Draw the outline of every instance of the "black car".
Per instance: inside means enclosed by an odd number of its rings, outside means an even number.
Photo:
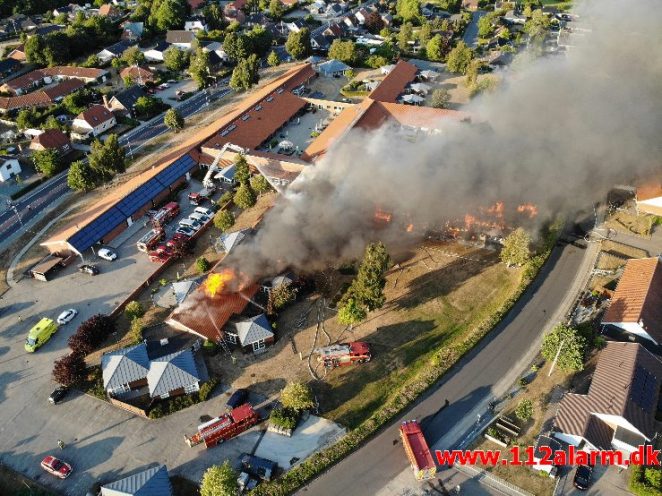
[[[229,410],[236,408],[246,403],[248,399],[248,390],[244,389],[237,389],[231,396],[228,400],[225,407]]]
[[[54,404],[56,404],[60,402],[66,395],[68,391],[68,388],[64,386],[60,386],[54,390],[53,391],[50,395],[48,399],[49,403]]]
[[[95,265],[87,264],[83,264],[85,265],[80,265],[78,268],[79,272],[86,273],[91,275],[95,275],[99,274],[99,270]]]
[[[581,465],[577,467],[577,469],[574,478],[573,483],[576,488],[583,491],[588,489],[591,483],[591,477],[593,469],[590,465]]]

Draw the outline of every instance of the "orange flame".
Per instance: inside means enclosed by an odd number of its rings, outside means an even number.
[[[524,203],[526,204],[522,204],[517,207],[517,212],[526,214],[529,218],[533,218],[537,216],[538,212],[538,208],[533,204],[529,203]]]
[[[410,225],[409,223],[406,229],[407,232],[413,232],[414,228],[414,225],[410,223]]]
[[[379,208],[378,207],[375,211],[374,217],[375,221],[379,222],[390,223],[392,219],[392,214],[383,210]]]
[[[205,289],[208,295],[212,297],[221,292],[222,292],[227,283],[232,280],[234,276],[231,270],[226,269],[218,273],[213,273],[209,275],[205,282]]]

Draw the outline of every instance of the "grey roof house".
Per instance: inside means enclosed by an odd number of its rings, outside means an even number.
[[[151,468],[111,483],[101,486],[101,496],[172,496],[173,492],[169,478],[167,469],[165,465],[155,467]]]
[[[194,356],[191,349],[186,349],[152,360],[147,377],[149,392],[151,397],[164,399],[173,396],[192,393],[199,390],[200,382],[201,378],[196,365]]]
[[[97,55],[102,62],[107,62],[114,58],[120,57],[126,49],[134,45],[135,44],[126,40],[121,41],[103,49]]]
[[[112,97],[106,106],[109,110],[126,114],[133,115],[133,111],[136,101],[141,97],[147,95],[139,85],[135,85],[118,93]]]
[[[137,345],[109,352],[102,355],[101,364],[104,389],[110,394],[115,394],[129,391],[146,385],[150,363],[147,351],[147,347],[143,342]]]
[[[270,324],[265,314],[261,314],[254,317],[238,321],[234,325],[234,329],[226,330],[225,335],[227,340],[234,344],[239,344],[244,352],[248,352],[259,353],[265,351],[267,345],[273,344],[275,337]]]
[[[352,68],[344,63],[336,59],[332,59],[328,61],[321,64],[317,67],[317,71],[322,75],[329,77],[337,75],[341,75],[348,70]]]

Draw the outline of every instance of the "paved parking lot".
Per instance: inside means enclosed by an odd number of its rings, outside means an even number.
[[[590,495],[607,494],[615,496],[627,495],[631,493],[627,489],[628,485],[629,473],[627,470],[623,470],[615,466],[606,466],[598,465],[594,468],[591,487],[586,491],[579,491],[574,487],[573,482],[576,468],[564,467],[567,471],[559,482],[557,494],[580,496],[581,495]]]

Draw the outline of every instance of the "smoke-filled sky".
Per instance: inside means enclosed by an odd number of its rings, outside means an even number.
[[[473,122],[483,122],[489,125],[452,124],[441,134],[417,138],[413,143],[390,127],[369,133],[353,132],[294,184],[265,218],[256,237],[235,249],[228,263],[253,276],[272,274],[284,267],[315,269],[360,255],[367,242],[386,233],[373,231],[372,215],[376,205],[405,217],[416,225],[438,225],[501,199],[510,207],[528,201],[538,205],[541,219],[559,210],[573,211],[603,198],[609,187],[662,171],[662,11],[657,0],[620,1],[598,0],[578,4],[581,25],[592,30],[572,40],[575,46],[567,55],[541,58],[506,72],[498,90],[476,99],[462,109],[473,115]]]

